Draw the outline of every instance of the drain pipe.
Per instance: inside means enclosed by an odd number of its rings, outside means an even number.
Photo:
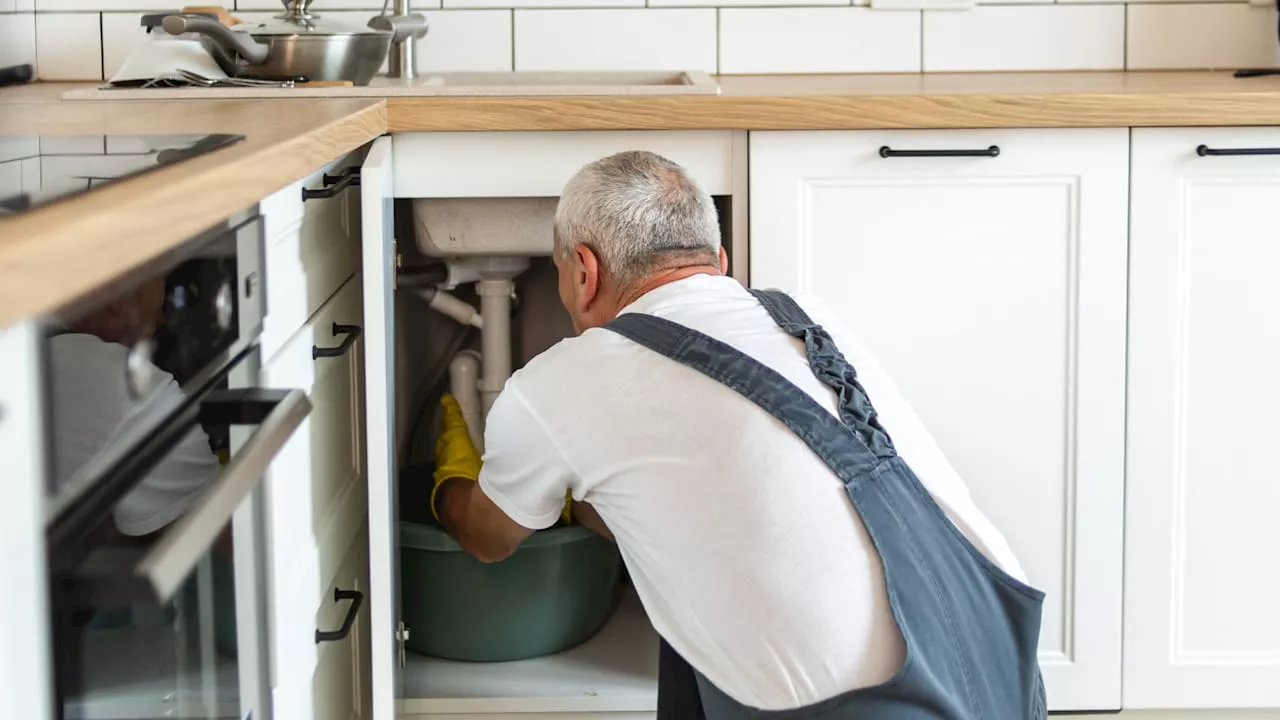
[[[475,308],[468,303],[457,298],[446,291],[435,287],[422,287],[408,290],[417,295],[427,302],[429,307],[453,319],[458,323],[478,328],[483,328],[483,317]]]
[[[481,410],[480,399],[480,376],[481,356],[473,350],[462,350],[451,360],[449,367],[451,393],[457,401],[467,425],[468,433],[473,445],[480,454],[484,454],[484,414]]]
[[[483,322],[481,329],[481,353],[483,368],[480,384],[482,412],[486,417],[494,402],[512,373],[511,300],[515,283],[509,278],[483,279],[477,283],[477,291],[480,297]]]

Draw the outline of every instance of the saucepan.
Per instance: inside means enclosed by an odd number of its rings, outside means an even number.
[[[233,77],[282,78],[304,77],[312,81],[349,81],[355,85],[367,85],[385,61],[394,36],[394,32],[325,19],[309,12],[311,0],[285,0],[285,13],[265,22],[240,24],[230,27],[208,17],[189,14],[175,14],[164,18],[163,27],[170,34],[196,33],[202,35],[201,44],[228,75]]]

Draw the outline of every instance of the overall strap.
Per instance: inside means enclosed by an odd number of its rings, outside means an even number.
[[[842,421],[857,432],[871,451],[881,458],[891,457],[895,454],[891,439],[878,420],[878,415],[867,394],[858,379],[855,368],[849,363],[826,330],[812,320],[791,296],[779,291],[753,289],[749,291],[762,305],[781,329],[804,342],[809,365],[814,375],[838,394],[838,404]]]
[[[807,394],[774,370],[726,344],[697,331],[659,317],[635,313],[628,313],[618,317],[604,327],[656,352],[702,373],[744,396],[772,415],[804,441],[847,487],[857,483],[879,464],[879,458],[869,450],[860,437]]]

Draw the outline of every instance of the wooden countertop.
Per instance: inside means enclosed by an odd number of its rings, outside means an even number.
[[[1236,79],[1226,72],[1113,73],[1080,73],[720,77],[721,95],[573,97],[439,97],[367,99],[69,102],[60,97],[71,85],[41,84],[0,90],[0,134],[106,134],[224,132],[246,134],[247,141],[179,165],[109,186],[83,196],[0,221],[0,328],[21,317],[49,312],[130,269],[155,258],[196,233],[385,132],[689,129],[814,129],[1244,125],[1280,125],[1280,77]]]
[[[1032,127],[1101,127],[1280,124],[1280,77],[1233,78],[1229,72],[1098,72],[1090,73],[1042,73],[765,76],[722,76],[720,95],[526,98],[399,97],[387,99],[390,132],[470,130],[577,130],[716,129],[796,130],[819,129]]]
[[[385,105],[380,100],[334,100],[300,103],[288,100],[167,103],[144,102],[120,103],[0,102],[0,135],[42,134],[233,133],[246,135],[245,140],[233,146],[20,215],[0,219],[0,328],[23,317],[49,312],[135,267],[154,259],[182,242],[334,159],[361,146],[386,131]]]

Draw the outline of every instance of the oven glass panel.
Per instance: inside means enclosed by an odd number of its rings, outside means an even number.
[[[115,522],[104,523],[71,566],[53,570],[51,590],[54,627],[55,681],[61,720],[88,720],[172,718],[242,718],[237,636],[234,537],[229,523],[173,596],[163,602],[138,571],[139,564],[160,536],[182,516],[181,512],[169,523],[144,536],[124,535]],[[230,456],[225,441],[229,428],[205,426],[191,432],[197,438],[188,449],[194,453],[202,443],[209,458]],[[135,510],[115,510],[112,517],[135,517]],[[215,473],[223,461],[213,459]]]
[[[151,279],[121,287],[89,309],[51,325],[44,345],[50,432],[50,477],[46,488],[52,517],[81,496],[102,474],[207,385],[240,346],[240,306],[236,234],[224,234],[202,244],[198,252]],[[187,474],[184,469],[156,471]]]

